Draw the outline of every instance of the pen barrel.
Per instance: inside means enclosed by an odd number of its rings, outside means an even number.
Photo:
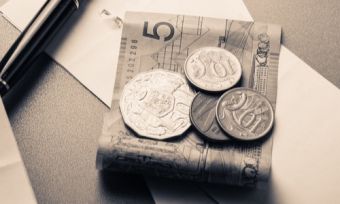
[[[77,10],[78,6],[74,0],[61,0],[57,1],[48,1],[42,8],[31,22],[27,27],[20,35],[17,40],[12,46],[7,53],[3,59],[1,63],[2,68],[6,63],[6,69],[2,70],[0,78],[0,96],[4,96],[25,74],[28,70],[34,61],[44,50],[48,44],[62,26],[75,10]],[[49,9],[50,3],[55,3],[55,5],[46,19],[36,28],[35,25],[37,19],[46,12],[47,9]],[[29,29],[36,29],[30,37],[27,43],[23,45],[21,50],[17,52],[14,58],[13,53],[20,44],[25,35],[32,31]],[[8,61],[12,56],[13,58],[11,62],[8,63]]]

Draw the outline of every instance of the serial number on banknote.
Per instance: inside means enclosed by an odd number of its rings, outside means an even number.
[[[135,74],[135,70],[137,66],[136,63],[137,63],[138,49],[138,40],[133,39],[131,40],[130,40],[128,49],[127,66],[127,74],[129,74],[125,77],[129,80],[131,80]],[[125,45],[126,47],[126,42]],[[124,46],[124,43],[123,44]]]

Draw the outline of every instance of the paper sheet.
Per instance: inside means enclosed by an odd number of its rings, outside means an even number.
[[[13,134],[1,99],[0,97],[0,203],[23,203],[32,204],[37,203],[32,189],[22,160]]]
[[[11,0],[6,3],[0,8],[0,12],[18,29],[22,31],[35,15],[46,1],[47,0],[35,0],[23,1],[25,2],[18,0]]]
[[[340,102],[340,93],[338,89],[286,48],[282,46],[280,57],[277,108],[275,130],[273,134],[274,139],[272,163],[272,173],[268,189],[253,190],[207,185],[200,185],[202,192],[208,193],[212,201],[220,203],[236,204],[257,203],[313,204],[324,203],[340,203],[339,193],[340,189],[336,186],[340,181],[340,176],[336,173],[340,171],[340,151],[339,147],[340,141],[339,135],[340,131],[340,110],[338,106]],[[157,203],[171,203],[175,200],[179,203],[204,203],[198,196],[190,201],[182,199],[183,191],[177,193],[168,188],[165,181],[158,181],[156,186],[153,178],[149,178],[148,183],[151,187],[154,198]],[[178,180],[177,186],[186,185],[193,185]]]
[[[113,21],[116,16],[123,18],[126,10],[158,12],[173,13],[219,17],[227,17],[231,18],[236,17],[240,20],[249,20],[249,14],[244,12],[245,8],[243,4],[233,3],[235,1],[229,0],[214,0],[214,4],[215,9],[204,9],[211,7],[211,1],[190,1],[174,0],[170,1],[162,0],[92,0],[88,0],[79,11],[73,15],[46,50],[49,55],[60,64],[86,87],[108,106],[110,106],[112,97],[115,75],[115,70],[118,59],[121,31]],[[4,5],[0,10],[12,24],[22,31],[46,0],[11,0]],[[104,9],[107,12],[103,13]]]
[[[198,188],[192,184],[185,184],[186,188],[181,188],[180,192],[173,189],[184,184],[179,181],[170,185],[154,179],[146,181],[150,184],[151,193],[157,203],[167,203],[171,202],[182,203],[196,203],[205,202],[200,196],[209,194],[210,199],[222,203],[302,203],[340,203],[340,189],[336,186],[340,181],[338,173],[340,169],[340,157],[339,140],[340,128],[338,124],[340,120],[340,114],[338,106],[340,102],[340,94],[338,89],[284,47],[282,47],[280,59],[277,112],[274,139],[272,170],[272,176],[268,191],[252,191],[227,187],[223,188],[204,185]],[[179,1],[150,0],[142,1],[123,1],[98,0],[90,1],[80,20],[74,20],[76,25],[64,29],[71,29],[66,38],[61,43],[53,54],[54,59],[62,65],[96,95],[108,105],[110,104],[115,75],[114,68],[117,62],[118,45],[120,36],[120,29],[110,29],[110,20],[115,16],[122,16],[125,10],[166,12],[171,13],[178,13],[244,20],[252,20],[242,1]],[[22,25],[20,18],[10,14],[7,9],[0,8],[16,26]],[[112,15],[104,18],[97,18],[105,7]],[[33,0],[27,1],[13,0],[9,3],[20,2],[20,6],[31,4]],[[10,12],[22,15],[30,12],[18,12],[14,6]],[[95,36],[83,34],[91,31],[106,31],[108,32],[98,32]],[[102,81],[107,85],[98,84],[97,81]],[[106,56],[98,56],[98,51]],[[89,21],[84,19],[92,19],[88,24],[83,23]]]
[[[199,189],[195,184],[179,181],[169,186],[166,181],[148,177],[147,181],[156,203],[171,203],[175,201],[181,203],[206,203],[198,196],[192,196],[190,201],[182,196],[184,190],[174,191],[172,186],[181,186],[185,185],[191,194],[201,194],[205,192],[211,196],[211,200],[220,203],[236,204],[257,203],[261,204],[268,203],[299,204],[340,203],[338,183],[340,182],[340,177],[338,173],[340,169],[340,137],[340,110],[338,106],[340,102],[340,91],[332,84],[311,68],[286,48],[282,46],[280,58],[278,93],[275,130],[273,134],[274,140],[272,160],[272,173],[268,189],[254,190],[208,185],[201,185]]]
[[[340,170],[340,151],[339,147],[340,141],[339,135],[340,131],[339,120],[340,122],[340,110],[338,106],[340,103],[340,93],[337,87],[332,84],[311,68],[286,48],[282,46],[280,58],[278,85],[278,92],[275,128],[273,134],[274,140],[272,160],[272,173],[268,188],[264,190],[247,191],[242,189],[234,190],[228,190],[216,187],[202,187],[220,203],[274,203],[299,204],[340,203],[338,183],[340,182],[340,177],[338,173]]]

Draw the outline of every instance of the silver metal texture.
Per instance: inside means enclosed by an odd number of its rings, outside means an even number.
[[[189,114],[189,110],[194,94],[190,88],[185,78],[181,75],[177,73],[158,69],[138,74],[124,87],[120,101],[120,109],[125,123],[139,135],[145,137],[161,140],[170,138],[182,135],[191,125]]]
[[[247,88],[235,88],[223,94],[219,100],[216,109],[216,114],[217,120],[223,130],[229,135],[237,139],[242,140],[255,140],[264,137],[271,129],[273,125],[274,121],[274,112],[272,106],[270,102],[266,97],[255,91]]]
[[[241,65],[237,57],[230,52],[224,49],[216,47],[205,47],[194,50],[188,57],[185,62],[184,68],[186,76],[191,83],[195,86],[202,90],[213,92],[217,92],[226,90],[234,86],[240,79],[242,74],[242,70]]]

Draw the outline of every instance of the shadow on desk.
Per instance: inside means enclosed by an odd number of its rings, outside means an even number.
[[[116,201],[118,195],[127,199],[123,202],[130,203],[134,203],[138,204],[147,203],[151,203],[155,202],[151,200],[151,195],[147,188],[145,188],[145,182],[143,177],[137,175],[120,173],[107,171],[98,171],[99,177],[99,189],[101,195],[107,195],[104,201],[109,203]],[[138,200],[138,198],[144,198],[146,194],[150,196],[150,200]],[[140,189],[137,191],[132,189]],[[101,200],[101,204],[102,202],[104,200]]]
[[[45,53],[38,57],[25,77],[6,97],[6,105],[20,150],[38,201],[42,203],[89,203],[115,203],[119,202],[136,203],[154,203],[142,176],[126,175],[118,173],[97,171],[95,167],[95,160],[97,148],[97,140],[101,130],[103,113],[109,110],[101,102],[68,74]]]
[[[240,187],[212,184],[200,183],[188,181],[173,180],[169,179],[150,177],[146,177],[146,181],[156,203],[206,203],[210,204],[216,203],[239,204],[247,204],[251,203],[258,204],[275,204],[277,199],[275,198],[275,194],[271,178],[266,185],[265,183],[261,188],[256,189]]]
[[[39,82],[48,72],[48,71],[49,70],[45,68],[50,68],[53,66],[50,66],[53,62],[47,54],[43,53],[38,56],[29,69],[25,76],[20,80],[18,84],[16,84],[10,92],[3,98],[6,109],[10,114],[14,112],[19,108],[22,107],[21,103],[27,99],[32,93],[36,89]]]

